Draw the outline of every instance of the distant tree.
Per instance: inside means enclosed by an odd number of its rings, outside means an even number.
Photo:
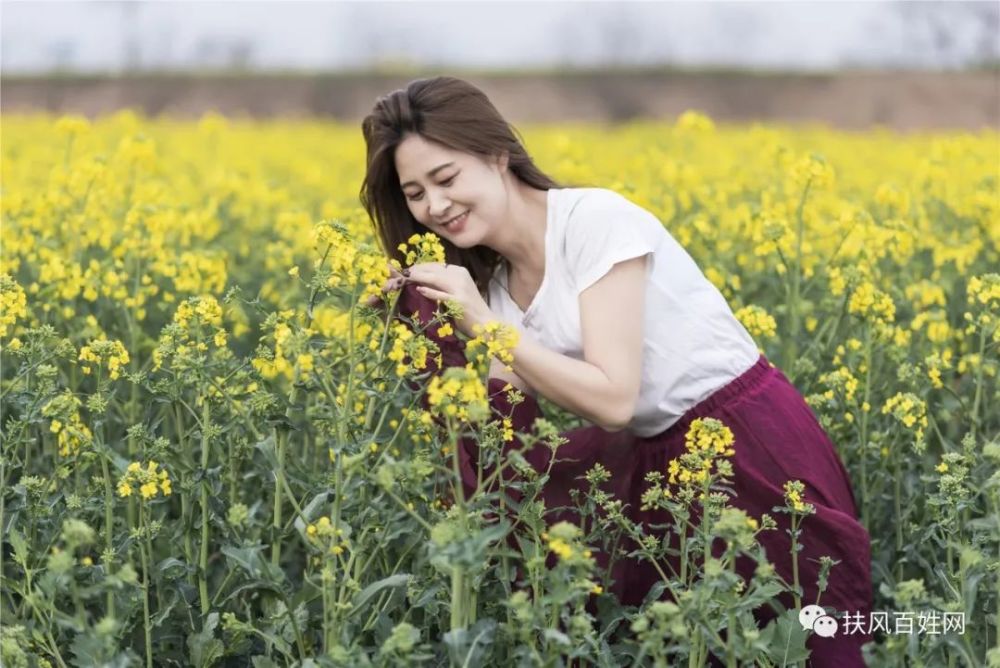
[[[907,61],[916,61],[922,66],[959,68],[968,66],[996,63],[1000,60],[1000,4],[995,1],[938,1],[928,2],[898,1],[892,7],[902,20]]]

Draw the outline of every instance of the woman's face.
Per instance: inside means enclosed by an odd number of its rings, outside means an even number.
[[[475,155],[457,151],[429,141],[416,134],[408,134],[397,147],[395,153],[395,164],[401,188],[410,211],[419,223],[461,248],[468,248],[478,245],[487,237],[496,221],[502,220],[507,207],[507,195],[503,180],[504,161],[488,162]]]

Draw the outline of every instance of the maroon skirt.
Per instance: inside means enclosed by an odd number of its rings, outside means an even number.
[[[815,603],[868,620],[872,607],[869,534],[859,520],[850,480],[831,440],[819,424],[811,408],[785,375],[762,355],[751,368],[687,411],[681,419],[656,436],[640,437],[626,431],[610,432],[596,426],[579,427],[560,434],[569,441],[558,448],[541,496],[547,509],[555,509],[547,515],[548,525],[564,519],[579,525],[570,489],[586,490],[587,483],[580,477],[599,462],[612,474],[600,488],[627,504],[626,515],[649,530],[650,525],[672,523],[666,511],[640,511],[642,492],[650,485],[643,480],[648,471],[666,473],[669,461],[685,453],[685,435],[692,420],[711,416],[726,425],[735,436],[731,487],[735,493],[730,503],[758,519],[765,513],[777,520],[777,530],[759,532],[757,538],[778,574],[789,583],[793,582],[789,516],[772,510],[784,504],[784,482],[798,479],[805,485],[803,500],[815,506],[815,513],[800,520],[799,582],[803,590],[803,604]],[[648,561],[618,556],[611,567],[611,591],[626,605],[638,605],[661,576]],[[812,634],[806,644],[812,651],[809,666],[864,666],[860,647],[872,637],[861,632],[827,638]],[[515,432],[531,432],[533,421],[542,414],[538,404],[531,396],[515,406],[509,403],[503,380],[490,379],[488,386],[491,408],[497,417],[511,417]],[[478,459],[475,439],[463,439],[459,444],[460,465],[466,496],[476,491]],[[437,304],[406,285],[400,295],[400,313],[428,322]],[[441,367],[465,365],[464,343],[455,336],[437,337],[432,326],[425,334],[441,347]],[[551,450],[540,443],[523,454],[539,473],[548,469]],[[818,597],[819,558],[824,555],[839,561],[830,572],[826,590]],[[737,559],[737,572],[749,581],[756,564],[748,556]],[[774,617],[772,609],[766,605],[754,613],[761,625]],[[610,556],[595,549],[595,561],[606,569]],[[789,594],[778,598],[787,609],[795,605]],[[504,449],[523,447],[517,440]]]

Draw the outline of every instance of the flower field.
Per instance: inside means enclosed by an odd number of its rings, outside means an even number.
[[[532,432],[517,433],[489,412],[486,381],[491,357],[505,358],[512,345],[509,329],[491,326],[466,345],[469,365],[436,374],[439,337],[454,335],[446,306],[432,323],[366,305],[390,274],[358,197],[366,155],[359,127],[314,121],[152,120],[125,111],[91,122],[79,117],[8,116],[3,119],[0,275],[0,528],[0,665],[21,666],[424,666],[693,665],[805,665],[807,633],[797,621],[803,584],[778,578],[756,540],[761,531],[789,531],[793,546],[810,543],[810,494],[792,479],[773,515],[752,518],[732,506],[725,488],[736,443],[725,424],[709,419],[692,424],[686,453],[646,481],[643,502],[674,519],[660,529],[633,523],[601,488],[607,472],[595,467],[579,482],[580,525],[552,521],[536,498],[545,476],[525,464],[521,447],[553,448],[576,419],[550,403]],[[536,164],[562,183],[612,188],[656,214],[718,287],[760,347],[806,397],[848,467],[872,548],[875,609],[889,615],[865,650],[870,665],[1000,666],[1000,166],[1000,134],[845,134],[821,128],[719,125],[692,111],[672,123],[639,123],[612,128],[570,124],[521,130]],[[639,608],[619,606],[593,553],[633,538],[637,557],[663,563],[668,553],[680,560]],[[485,459],[520,475],[488,475],[476,495],[462,493],[456,447],[461,438],[477,441]],[[445,259],[431,234],[410,239],[407,263]],[[732,567],[738,554],[759,561],[752,583],[738,580]],[[769,602],[780,610],[771,624],[757,625],[752,611]],[[946,616],[962,626],[916,626]],[[912,630],[899,626],[899,613],[912,613]]]

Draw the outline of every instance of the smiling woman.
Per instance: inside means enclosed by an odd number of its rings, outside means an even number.
[[[458,301],[464,315],[455,324],[468,337],[487,322],[502,321],[517,328],[521,336],[513,351],[512,375],[490,379],[488,393],[497,416],[512,415],[502,389],[509,378],[594,424],[561,434],[568,440],[552,463],[550,450],[537,447],[526,455],[533,467],[550,475],[542,494],[551,520],[576,522],[569,491],[581,484],[578,479],[598,464],[612,476],[604,490],[614,492],[631,521],[666,526],[664,514],[642,510],[649,505],[641,485],[674,470],[696,443],[732,443],[732,472],[733,504],[755,521],[783,504],[788,480],[802,480],[804,497],[816,510],[800,542],[807,548],[792,560],[794,526],[778,519],[779,530],[759,536],[768,558],[782,577],[801,586],[794,599],[818,600],[821,557],[829,556],[844,565],[831,575],[822,602],[841,610],[871,610],[869,536],[859,522],[849,479],[832,443],[797,390],[761,353],[724,298],[656,216],[617,193],[600,187],[561,187],[539,170],[487,97],[472,85],[451,77],[420,80],[379,99],[363,126],[369,158],[361,196],[387,252],[402,262],[398,246],[416,232],[429,231],[441,237],[447,261],[410,266],[400,300],[401,312],[429,321],[438,301]],[[596,561],[611,570],[611,592],[628,605],[640,605],[665,570],[629,553],[642,547],[632,542],[612,554],[599,550]],[[810,637],[813,665],[860,666],[862,634],[817,644]],[[477,491],[478,446],[468,438],[461,443],[462,477],[469,495]],[[445,366],[461,364],[462,340],[427,331],[444,353]],[[531,398],[513,411],[514,428],[525,433],[542,413]],[[734,569],[746,580],[754,574],[751,561],[737,561]],[[757,612],[761,621],[774,614],[763,605]],[[678,570],[675,556],[666,568]],[[781,600],[791,608],[791,594]]]

